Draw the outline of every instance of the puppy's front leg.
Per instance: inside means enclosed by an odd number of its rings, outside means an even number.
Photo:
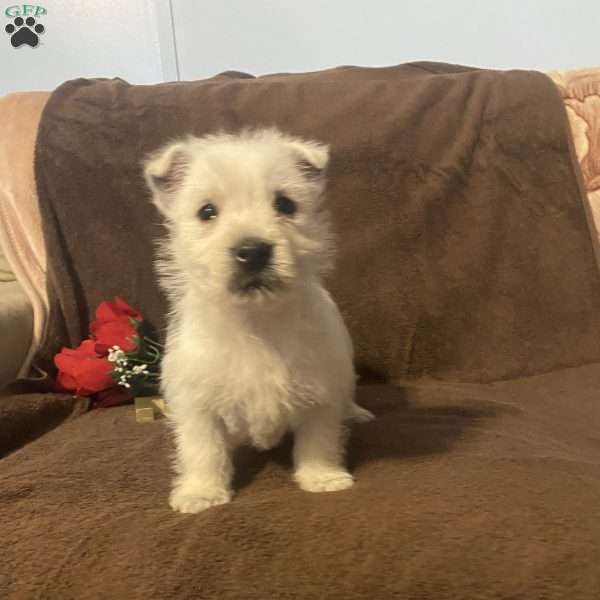
[[[212,506],[230,502],[231,496],[232,463],[225,430],[221,421],[209,414],[197,414],[175,423],[177,454],[176,469],[178,473],[170,497],[170,504],[173,509],[183,513],[197,513]]]
[[[343,418],[338,411],[330,407],[320,407],[310,411],[302,422],[295,430],[294,454],[295,470],[295,479],[303,490],[314,492],[336,491],[348,488],[353,485],[353,478],[347,471],[343,464],[344,450],[343,446],[344,442]]]

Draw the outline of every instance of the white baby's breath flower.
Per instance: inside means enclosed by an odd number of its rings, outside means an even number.
[[[127,359],[124,351],[117,346],[112,346],[114,347],[109,348],[108,355],[108,361],[115,363],[120,366],[126,364],[127,364]]]

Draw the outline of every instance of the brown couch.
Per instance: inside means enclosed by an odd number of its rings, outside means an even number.
[[[36,253],[22,236],[7,252],[33,302],[33,322],[46,331],[45,338],[30,332],[36,346],[21,358],[45,366],[60,344],[78,343],[97,302],[119,292],[163,330],[165,301],[155,290],[150,268],[152,241],[161,231],[147,204],[137,168],[141,156],[170,134],[274,121],[282,127],[332,143],[334,159],[330,176],[330,200],[339,234],[339,268],[329,284],[346,317],[356,345],[360,403],[374,411],[378,419],[353,431],[347,456],[358,483],[349,492],[313,495],[298,491],[290,479],[290,442],[267,454],[244,449],[237,457],[237,495],[232,503],[189,518],[171,512],[167,505],[171,446],[165,422],[137,423],[131,406],[87,412],[87,402],[55,394],[6,392],[0,403],[0,598],[437,598],[593,599],[600,595],[600,310],[600,278],[596,260],[597,114],[592,111],[600,92],[597,72],[552,74],[557,86],[541,74],[484,72],[456,66],[422,63],[386,69],[344,69],[301,76],[281,75],[253,80],[231,73],[203,82],[146,87],[115,81],[76,81],[65,84],[51,96],[38,131],[35,175],[28,161],[19,162],[23,180],[1,171],[5,191],[29,181],[41,209],[37,216],[8,215],[14,231],[28,231]],[[100,247],[129,258],[117,272],[104,270]],[[37,218],[44,224],[43,238],[26,225]],[[14,109],[23,98],[1,100]],[[38,129],[31,115],[23,127]],[[40,263],[47,279],[39,286]]]

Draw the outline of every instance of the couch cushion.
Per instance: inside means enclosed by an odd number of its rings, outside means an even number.
[[[6,600],[22,598],[90,598],[317,599],[434,598],[438,600],[516,598],[531,600],[597,599],[600,586],[600,402],[600,365],[489,385],[447,384],[428,382],[400,387],[366,386],[359,389],[359,399],[378,415],[374,422],[355,428],[348,455],[358,481],[352,490],[328,494],[309,494],[296,489],[289,474],[289,445],[267,454],[245,451],[238,456],[237,495],[233,502],[192,517],[171,512],[167,504],[172,449],[164,421],[137,425],[131,407],[92,412],[67,423],[2,460],[0,472],[0,597]]]
[[[64,421],[89,409],[89,402],[87,398],[74,398],[68,395],[48,393],[26,393],[14,394],[7,389],[0,393],[0,457],[4,456],[54,428]],[[12,392],[18,385],[10,386]]]

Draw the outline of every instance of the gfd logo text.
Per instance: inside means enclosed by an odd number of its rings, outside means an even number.
[[[47,10],[41,6],[31,5],[27,5],[15,5],[7,7],[4,14],[9,18],[30,16],[37,17],[47,14]]]

